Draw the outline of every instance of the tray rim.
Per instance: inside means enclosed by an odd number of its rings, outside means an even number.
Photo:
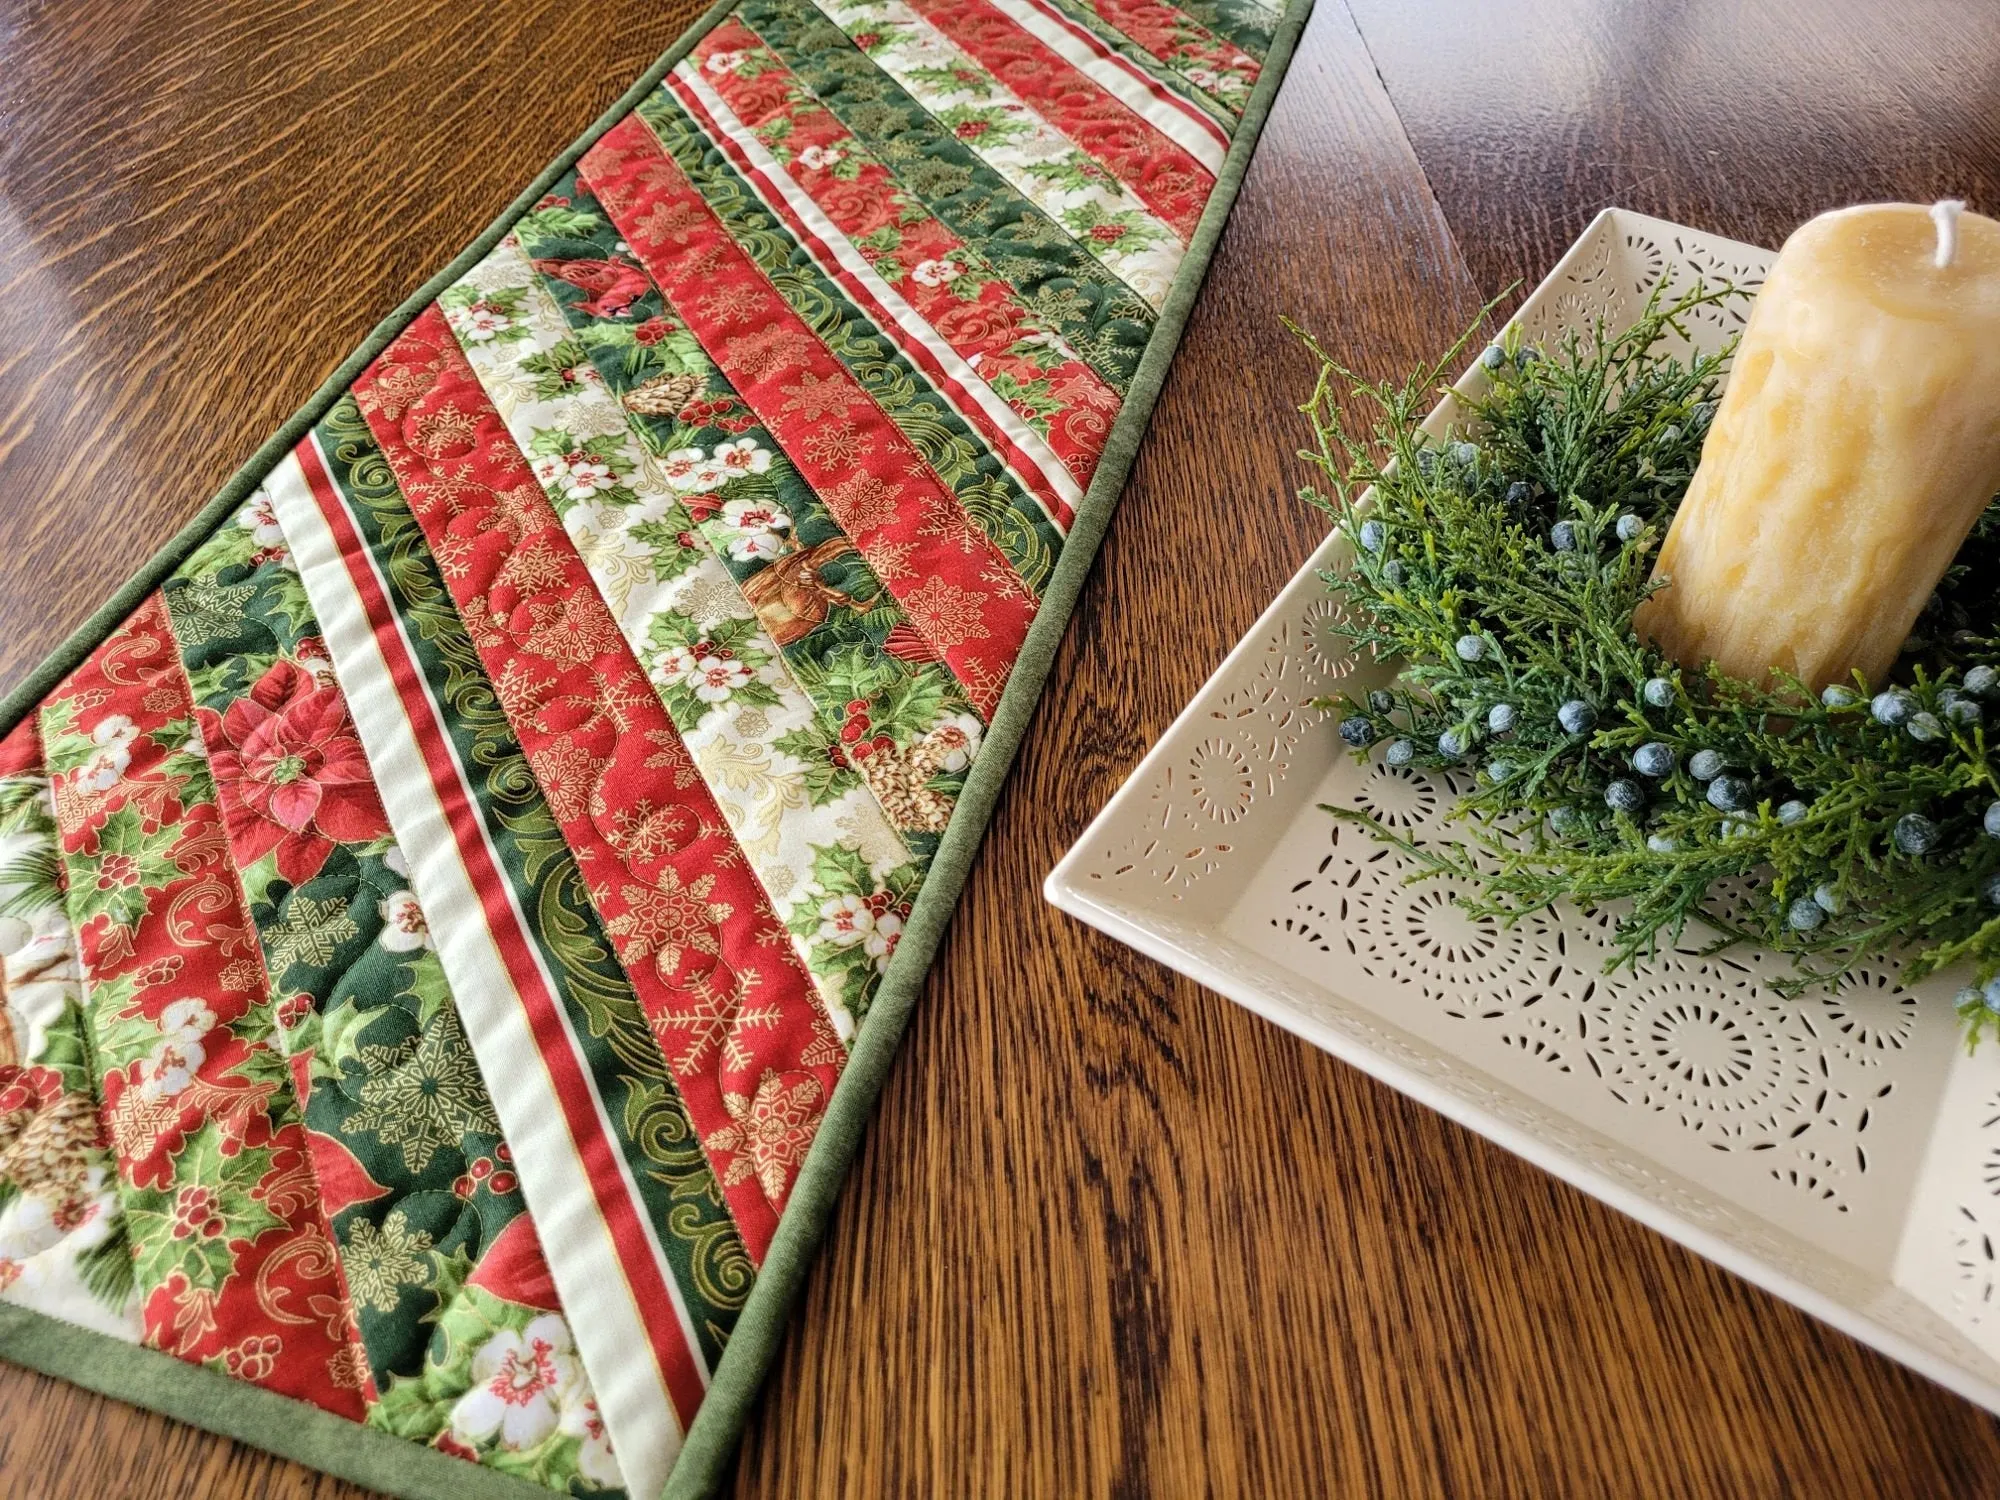
[[[1876,1316],[1809,1284],[1573,1155],[1565,1148],[1430,1080],[1411,1066],[1259,989],[1252,980],[1181,948],[1133,911],[1095,896],[1083,871],[1100,834],[1149,791],[1155,772],[1180,750],[1180,736],[1199,720],[1213,687],[1245,659],[1261,651],[1287,614],[1292,587],[1336,558],[1343,543],[1331,530],[1246,629],[1044,879],[1043,896],[1050,904],[1482,1136],[1532,1164],[1989,1411],[2000,1413],[2000,1380],[1988,1379],[1909,1338]],[[1510,324],[1537,304],[1607,229],[1624,226],[1688,232],[1767,256],[1774,252],[1610,205],[1597,213],[1516,310]],[[1469,367],[1427,417],[1423,428],[1439,435],[1459,394],[1484,384],[1476,353]],[[1350,1000],[1381,1025],[1400,1031],[1412,1049],[1444,1056],[1440,1049],[1398,1027],[1394,1019]],[[1888,1294],[1925,1306],[1891,1279],[1864,1272]],[[1226,909],[1207,925],[1219,944],[1241,945],[1223,932]],[[1760,1221],[1773,1235],[1808,1244],[1778,1225]],[[1701,1186],[1663,1162],[1654,1169]],[[1601,1132],[1570,1115],[1577,1128],[1600,1137]],[[1487,1073],[1496,1086],[1517,1092],[1512,1085]]]

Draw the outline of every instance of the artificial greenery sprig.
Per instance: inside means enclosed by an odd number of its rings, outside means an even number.
[[[1390,687],[1330,701],[1357,756],[1474,776],[1452,816],[1463,835],[1419,844],[1353,808],[1327,808],[1415,857],[1418,878],[1451,873],[1469,883],[1468,910],[1508,922],[1561,901],[1620,908],[1614,966],[1648,957],[1698,919],[1720,935],[1715,947],[1750,941],[1792,954],[1796,969],[1780,990],[1835,984],[1864,958],[1908,947],[1911,979],[1964,961],[1976,978],[1958,997],[1973,1034],[2000,1025],[2000,787],[1988,757],[1984,715],[2000,708],[2000,508],[1988,510],[1944,578],[1888,683],[1833,686],[1819,696],[1780,674],[1761,686],[1682,668],[1633,633],[1632,612],[1654,589],[1652,562],[1698,463],[1729,353],[1677,356],[1690,317],[1741,294],[1702,286],[1670,299],[1656,293],[1630,330],[1569,331],[1553,348],[1526,347],[1515,329],[1482,353],[1489,388],[1459,402],[1442,437],[1419,425],[1480,326],[1398,386],[1361,380],[1303,334],[1321,373],[1306,405],[1328,489],[1302,492],[1331,513],[1353,546],[1353,565],[1325,575],[1344,605],[1340,628],[1364,655],[1401,667]],[[1375,410],[1358,436],[1340,418],[1343,397]]]

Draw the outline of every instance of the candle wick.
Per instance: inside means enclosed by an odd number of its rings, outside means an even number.
[[[1950,266],[1955,258],[1957,246],[1957,222],[1966,205],[1964,201],[1948,199],[1934,203],[1929,212],[1936,226],[1937,242],[1933,265],[1941,269]]]

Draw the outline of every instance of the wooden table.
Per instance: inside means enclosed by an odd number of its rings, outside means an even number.
[[[1488,296],[1541,275],[1599,207],[1616,203],[1771,245],[1814,210],[1863,199],[1959,196],[2000,208],[2000,11],[1987,0],[1483,0],[1320,0],[1127,492],[738,1466],[740,1496],[1635,1495],[1965,1496],[2000,1492],[2000,1431],[1990,1417],[1353,1071],[1051,911],[1037,892],[1044,873],[1313,545],[1319,522],[1292,498],[1307,364],[1276,323],[1294,313],[1364,372],[1389,375],[1440,349]],[[683,27],[693,3],[383,0],[334,5],[113,1],[0,7],[0,680],[16,678],[199,505],[386,310],[446,259]],[[351,1496],[351,1487],[46,1379],[0,1370],[0,1492],[8,1496]]]

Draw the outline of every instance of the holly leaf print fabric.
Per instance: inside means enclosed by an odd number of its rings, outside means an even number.
[[[903,1021],[1164,370],[1160,327],[1177,328],[1303,14],[1228,0],[744,0],[708,18],[342,377],[155,567],[112,628],[82,635],[0,721],[0,1352],[58,1347],[57,1366],[90,1380],[110,1339],[149,1372],[117,1389],[184,1410],[231,1410],[230,1430],[400,1495],[694,1495],[715,1484],[775,1324],[750,1310],[792,1285]]]
[[[455,1303],[477,1296],[492,1326],[539,1316],[561,1322],[559,1302],[494,1305],[494,1292],[467,1287],[507,1233],[539,1254],[496,1113],[459,1022],[458,1012],[316,622],[261,492],[168,580],[162,595],[174,626],[202,600],[228,590],[239,602],[228,628],[177,633],[188,681],[202,688],[195,712],[223,810],[231,855],[250,900],[274,1004],[276,1036],[287,1057],[375,1392],[393,1401],[398,1431],[507,1472],[528,1472],[582,1492],[620,1485],[608,1448],[585,1474],[578,1435],[538,1432],[528,1454],[503,1430],[469,1433],[450,1414],[470,1390],[467,1360],[443,1334]],[[578,1401],[594,1401],[586,1376],[577,1376]],[[388,1422],[381,1400],[368,1410],[371,1425]]]

